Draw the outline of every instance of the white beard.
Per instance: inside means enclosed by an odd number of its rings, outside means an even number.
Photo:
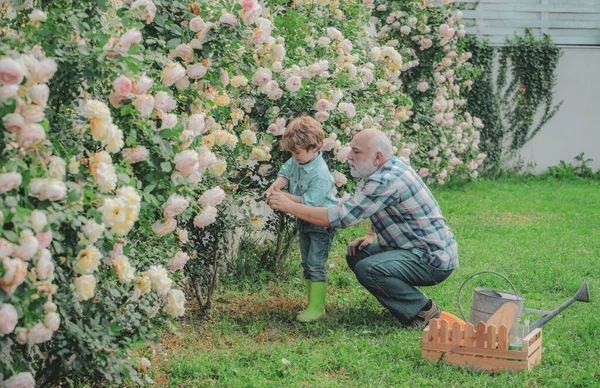
[[[362,164],[360,163],[355,162],[351,164],[351,170],[350,172],[353,177],[358,178],[367,178],[372,175],[372,174],[378,170],[378,167],[374,165],[370,165],[367,163]]]

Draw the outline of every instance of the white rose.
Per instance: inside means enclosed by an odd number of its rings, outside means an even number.
[[[174,161],[176,166],[176,170],[184,177],[189,176],[198,170],[199,166],[199,156],[197,152],[192,150],[185,150],[175,156]]]
[[[30,372],[22,372],[12,376],[3,382],[3,387],[10,388],[35,388],[35,380],[33,376]]]
[[[169,290],[167,297],[167,302],[164,308],[164,311],[171,316],[175,318],[178,317],[183,316],[185,312],[184,303],[185,305],[185,297],[183,292],[179,290]]]
[[[13,332],[15,328],[18,321],[18,314],[15,308],[10,304],[2,304],[0,307],[0,337]]]
[[[152,95],[146,94],[142,94],[137,97],[133,100],[133,104],[135,108],[139,111],[142,117],[149,117],[152,113],[154,106],[155,101]]]
[[[21,65],[13,59],[9,58],[2,58],[0,61],[0,82],[4,85],[9,85],[13,84],[18,85],[22,82],[25,75],[25,71]]]
[[[151,225],[151,228],[154,233],[159,237],[161,237],[174,231],[177,225],[177,223],[174,218],[168,218],[163,222],[157,221]]]
[[[120,41],[121,46],[122,46],[127,49],[131,47],[134,44],[140,43],[142,39],[142,35],[139,30],[135,28],[130,28],[132,29],[128,29],[126,33],[121,36]]]
[[[184,77],[186,73],[186,71],[181,64],[177,63],[172,63],[163,68],[161,75],[162,82],[166,86],[170,86],[180,79]]]
[[[44,322],[45,326],[49,329],[53,331],[57,331],[60,326],[60,316],[58,313],[54,312],[50,312],[45,315]]]
[[[168,218],[173,217],[179,215],[185,211],[189,205],[189,201],[185,198],[177,194],[171,194],[167,201],[163,206],[164,210],[163,211],[163,217]]]
[[[45,342],[49,341],[52,337],[53,331],[49,329],[43,324],[40,322],[35,325],[28,330],[27,338],[29,345],[39,344]]]
[[[34,230],[37,232],[41,231],[46,225],[47,223],[47,218],[44,212],[36,209],[32,211],[31,216],[31,222]]]
[[[79,277],[74,279],[75,287],[75,295],[79,300],[84,301],[89,299],[93,297],[95,293],[95,289],[96,281],[94,275],[88,275],[83,275]]]
[[[218,185],[212,189],[208,190],[202,194],[198,201],[204,208],[218,206],[222,202],[225,197],[225,193]]]
[[[33,103],[41,106],[45,106],[49,97],[50,90],[46,84],[35,84],[29,91],[29,93]]]
[[[34,123],[25,127],[19,132],[17,136],[17,140],[20,146],[26,149],[36,145],[45,139],[45,132],[43,127],[36,123]]]
[[[210,224],[211,224],[216,221],[217,213],[217,209],[213,207],[208,207],[203,209],[203,211],[194,218],[194,225],[197,227],[201,228]]]
[[[168,293],[173,282],[169,277],[166,269],[162,267],[153,265],[146,273],[146,274],[151,281],[153,289],[160,295],[165,295]]]
[[[28,228],[20,232],[19,244],[13,246],[13,255],[25,261],[31,259],[36,253],[39,245],[38,241],[33,234]]]
[[[187,262],[190,258],[186,253],[180,251],[180,252],[176,253],[169,261],[168,266],[168,268],[172,271],[182,270]]]
[[[43,280],[52,278],[54,274],[54,263],[52,262],[50,250],[44,249],[41,253],[38,261],[36,265],[36,269],[37,277]]]

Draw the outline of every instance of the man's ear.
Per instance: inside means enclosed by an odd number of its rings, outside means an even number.
[[[374,165],[378,166],[383,160],[383,153],[381,152],[376,152],[375,156]]]

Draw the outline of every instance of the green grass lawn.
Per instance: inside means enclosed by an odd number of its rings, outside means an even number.
[[[402,329],[384,308],[360,286],[345,263],[344,255],[346,243],[365,232],[367,224],[338,232],[329,263],[329,281],[326,319],[312,324],[297,323],[294,319],[297,310],[304,308],[304,294],[299,266],[299,252],[295,252],[289,278],[262,284],[231,284],[218,292],[214,308],[208,320],[200,321],[191,313],[181,322],[178,334],[166,334],[161,341],[162,350],[152,357],[155,386],[184,387],[222,386],[227,387],[550,387],[581,387],[600,386],[600,321],[598,314],[600,267],[600,182],[577,180],[569,181],[508,179],[499,181],[480,181],[452,187],[440,187],[432,189],[459,242],[460,266],[445,283],[423,289],[442,309],[458,315],[457,294],[461,285],[470,275],[482,270],[496,271],[508,277],[525,300],[525,307],[552,310],[574,294],[585,278],[589,282],[592,304],[577,302],[543,327],[542,363],[530,372],[489,374],[427,361],[420,356],[421,333]],[[469,281],[462,291],[463,307],[467,316],[474,287],[510,290],[510,286],[500,276],[480,275]],[[533,314],[523,314],[532,321],[540,317]]]

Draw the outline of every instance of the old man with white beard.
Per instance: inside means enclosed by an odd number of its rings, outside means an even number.
[[[420,329],[426,327],[430,319],[439,317],[441,311],[437,305],[415,287],[436,285],[447,279],[458,264],[457,242],[432,194],[420,177],[405,160],[394,157],[392,144],[383,132],[375,129],[365,129],[353,137],[348,158],[352,177],[365,179],[364,188],[348,200],[335,207],[312,207],[291,201],[283,193],[275,191],[267,200],[273,209],[286,212],[313,224],[329,227],[346,228],[370,217],[372,225],[367,235],[351,242],[347,249],[347,263],[361,284],[371,293],[406,327]]]

